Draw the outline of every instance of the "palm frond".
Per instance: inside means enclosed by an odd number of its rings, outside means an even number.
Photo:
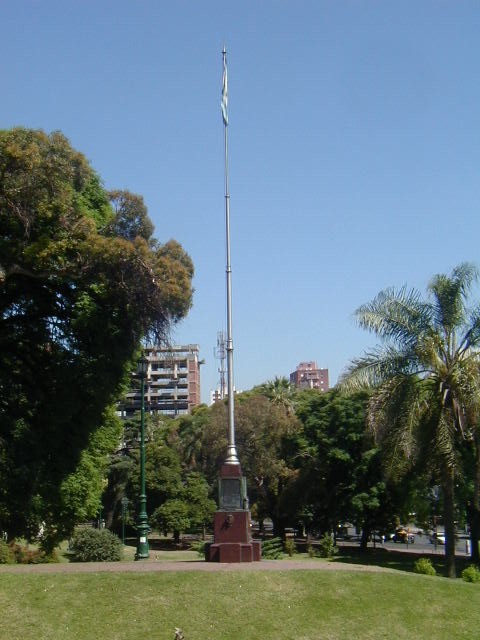
[[[410,460],[415,457],[416,443],[416,428],[423,409],[419,384],[419,379],[412,376],[404,376],[400,375],[389,380],[379,387],[371,397],[368,414],[368,424],[376,440],[383,450],[386,468],[389,476],[401,466],[405,460]]]
[[[478,267],[474,264],[467,261],[456,266],[452,271],[452,280],[458,282],[461,289],[462,297],[467,298],[473,284],[479,279],[480,273]]]
[[[360,326],[376,335],[384,341],[392,341],[397,344],[413,346],[429,326],[430,318],[430,310],[428,305],[421,301],[419,292],[413,289],[409,291],[404,287],[397,291],[391,287],[379,293],[373,301],[361,306],[356,310],[355,315]]]
[[[478,349],[480,345],[480,306],[478,306],[470,311],[466,329],[465,330],[463,338],[459,342],[458,351],[462,353],[471,349]]]
[[[374,388],[399,375],[411,375],[420,372],[422,367],[414,352],[407,350],[401,350],[389,345],[378,347],[353,360],[345,372],[341,375],[338,385],[340,389],[348,392],[366,388]]]
[[[442,328],[448,336],[452,331],[465,323],[467,317],[466,300],[474,281],[478,279],[478,270],[473,264],[467,263],[462,263],[455,268],[450,276],[443,274],[438,274],[433,277],[428,285],[428,289],[433,296],[434,302],[436,324],[438,328]]]

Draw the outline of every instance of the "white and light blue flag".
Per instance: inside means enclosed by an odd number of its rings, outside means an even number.
[[[222,90],[222,95],[221,106],[223,121],[225,126],[229,125],[228,124],[228,78],[227,74],[226,53],[224,49],[223,56],[223,67]]]

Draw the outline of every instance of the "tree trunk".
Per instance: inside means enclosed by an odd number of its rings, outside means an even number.
[[[470,551],[472,564],[480,564],[479,542],[480,536],[480,432],[476,431],[473,445],[474,449],[474,481],[473,494],[470,513]]]
[[[104,507],[103,514],[104,512],[105,526],[108,530],[113,528],[114,520],[114,509],[105,509]]]
[[[444,511],[445,545],[446,576],[450,578],[456,578],[455,547],[454,501],[454,468],[445,461],[443,472]]]
[[[360,543],[360,550],[365,551],[367,550],[368,544],[368,540],[371,534],[371,528],[366,524],[362,527],[362,531]]]
[[[273,518],[272,516],[273,532],[274,536],[277,537],[284,538],[285,534],[285,522],[283,518]]]

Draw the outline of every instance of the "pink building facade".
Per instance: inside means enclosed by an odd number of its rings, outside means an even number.
[[[300,362],[295,371],[290,374],[290,382],[299,388],[309,388],[318,390],[324,392],[329,390],[329,376],[328,369],[324,368],[318,368],[316,361]]]

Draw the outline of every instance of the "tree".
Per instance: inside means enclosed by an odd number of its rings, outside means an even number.
[[[299,394],[297,414],[303,426],[298,438],[298,453],[296,457],[298,468],[298,475],[292,488],[292,501],[296,501],[300,521],[309,529],[313,528],[324,533],[334,532],[340,522],[352,522],[363,531],[361,544],[365,548],[372,530],[386,528],[393,519],[397,505],[381,474],[380,454],[366,425],[366,418],[369,395],[363,391],[348,396],[336,389],[325,393],[307,390]]]
[[[188,471],[200,471],[204,474],[208,472],[204,447],[203,446],[203,435],[208,428],[210,413],[210,409],[205,405],[200,405],[193,409],[192,413],[179,416],[177,420],[177,426],[178,444],[183,464]]]
[[[206,478],[210,488],[216,487],[220,467],[224,460],[227,447],[227,431],[228,419],[227,406],[225,402],[217,402],[210,407],[194,413],[188,421],[183,418],[179,418],[179,435],[182,452],[189,471],[201,471]],[[198,443],[194,442],[197,437]]]
[[[244,474],[248,478],[250,486],[250,497],[259,518],[268,517],[272,519],[275,534],[281,535],[288,524],[289,511],[282,497],[291,480],[294,473],[289,455],[289,443],[300,426],[296,417],[287,413],[283,405],[279,406],[262,395],[247,395],[243,398],[239,396],[235,409],[236,436],[239,456]]]
[[[170,497],[152,513],[151,524],[157,529],[165,532],[173,531],[175,543],[179,543],[181,532],[201,528],[205,534],[204,527],[211,520],[217,504],[209,497],[209,487],[204,477],[200,473],[194,472],[187,475],[186,479],[176,497]]]
[[[106,528],[119,532],[121,528],[125,523],[126,509],[122,504],[122,499],[126,498],[128,501],[127,505],[133,504],[128,495],[128,489],[135,467],[139,465],[132,456],[127,455],[122,451],[114,453],[111,457],[106,476],[106,480],[107,484],[102,495],[103,514]]]
[[[117,190],[109,192],[109,199],[114,211],[114,216],[107,226],[107,233],[133,242],[138,236],[149,242],[154,231],[154,226],[148,215],[147,208],[142,197],[128,191]]]
[[[171,503],[185,502],[187,506],[188,524],[178,529],[178,533],[186,528],[203,529],[210,520],[216,505],[210,497],[210,488],[202,472],[198,470],[192,470],[192,462],[187,460],[184,456],[185,449],[178,432],[195,416],[185,415],[175,420],[159,415],[146,415],[145,420],[145,430],[147,434],[146,455],[146,489],[148,513],[153,514],[167,503],[169,504],[160,513],[170,510]],[[139,476],[138,419],[125,421],[123,448],[112,458],[108,476],[108,484],[103,497],[107,526],[116,518],[115,526],[119,529],[121,513],[121,498],[127,497],[130,505],[137,502],[140,480]],[[158,512],[153,520],[157,521]]]
[[[151,526],[156,529],[165,533],[172,531],[174,536],[174,541],[177,545],[180,541],[180,534],[191,526],[188,504],[181,499],[177,498],[168,500],[154,511],[150,519]]]
[[[169,499],[176,498],[182,495],[183,488],[181,462],[177,451],[165,441],[155,441],[147,443],[146,450],[146,477],[147,497],[149,510],[153,510]],[[139,467],[137,464],[133,485],[138,492],[139,480],[136,476]]]
[[[369,411],[370,423],[381,446],[388,455],[390,472],[409,461],[423,459],[430,467],[433,474],[438,473],[443,491],[444,517],[446,540],[445,550],[448,576],[455,577],[455,479],[459,471],[459,442],[472,437],[477,424],[479,403],[480,377],[479,373],[480,309],[477,305],[471,312],[468,307],[468,296],[478,275],[476,268],[469,264],[461,264],[453,270],[451,275],[436,275],[429,283],[427,300],[423,300],[419,292],[389,289],[382,292],[371,302],[360,307],[355,313],[360,326],[373,333],[385,343],[352,362],[342,381],[343,388],[369,387],[374,389]]]
[[[145,334],[161,339],[171,324],[185,315],[191,304],[193,265],[178,243],[154,244],[141,235],[127,238],[106,231],[114,215],[99,178],[82,154],[73,149],[63,134],[22,129],[0,131],[0,487],[0,528],[11,538],[22,534],[32,539],[41,527],[48,533],[50,545],[74,525],[76,519],[87,515],[83,506],[74,513],[66,509],[61,493],[87,479],[91,467],[103,472],[102,464],[97,467],[88,451],[100,429],[108,423],[108,448],[114,450],[120,426],[107,408],[114,404]],[[100,506],[99,482],[88,482],[91,493],[84,504]],[[105,460],[103,444],[94,460]],[[81,481],[80,468],[85,470]]]
[[[183,492],[183,499],[187,502],[189,509],[189,516],[192,528],[201,528],[203,532],[205,536],[205,528],[211,521],[216,508],[216,502],[209,496],[210,492],[208,484],[202,473],[194,472],[187,475]]]
[[[296,390],[294,385],[285,377],[280,377],[276,376],[273,380],[270,380],[256,388],[255,390],[265,395],[273,404],[283,408],[288,415],[293,415],[295,412],[295,406]]]
[[[480,564],[480,473],[480,430],[477,426],[473,434],[472,447],[473,466],[471,499],[467,509],[468,517],[470,523],[471,551],[471,559],[474,564]]]
[[[259,519],[268,517],[272,518],[276,531],[281,532],[285,525],[286,512],[281,507],[281,495],[290,480],[291,471],[287,454],[289,441],[299,424],[295,416],[287,414],[284,408],[273,403],[257,389],[238,395],[235,405],[235,428],[237,449],[243,472],[247,479],[249,496],[252,506]],[[228,408],[226,402],[218,402],[210,407],[200,407],[192,416],[179,418],[177,422],[181,450],[186,468],[190,471],[200,471],[206,479],[212,492],[216,490],[218,475],[221,465],[224,461],[227,448],[228,418]]]

